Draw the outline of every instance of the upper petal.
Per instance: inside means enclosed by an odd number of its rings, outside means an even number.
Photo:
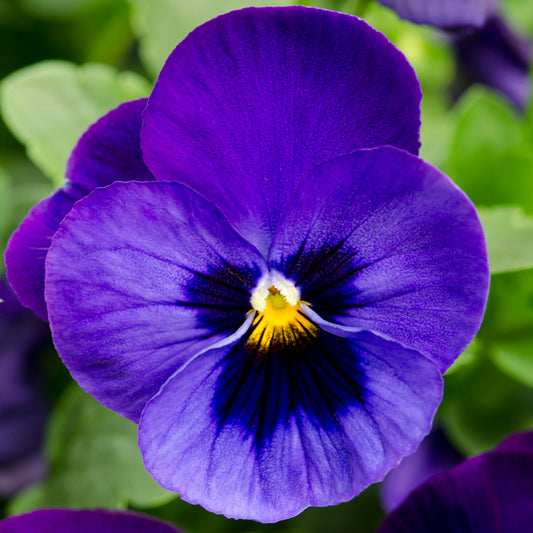
[[[10,517],[0,522],[0,533],[131,533],[181,533],[178,529],[171,525],[151,517],[132,512],[104,510],[42,509],[21,515]]]
[[[471,26],[478,27],[482,25],[490,13],[494,10],[495,0],[377,0],[382,4],[396,11],[400,17],[419,24],[427,24],[443,28],[452,29]]]
[[[357,18],[345,14],[301,7],[249,8],[223,15],[197,28],[171,54],[159,77],[145,111],[141,142],[146,163],[157,179],[184,182],[214,202],[242,235],[265,253],[282,211],[295,188],[310,168],[323,160],[361,148],[389,144],[417,154],[418,146],[420,88],[413,71],[403,56],[385,37]]]
[[[309,303],[322,318],[349,328],[361,328],[373,331],[427,354],[443,372],[469,343],[480,326],[487,297],[489,278],[487,252],[481,225],[471,202],[447,177],[421,160],[405,152],[390,147],[360,151],[331,160],[314,168],[292,198],[274,239],[270,253],[270,264],[300,288],[302,300]]]
[[[57,230],[60,223],[75,203],[96,188],[105,186],[116,181],[126,181],[130,180],[149,181],[154,179],[144,164],[139,140],[142,112],[146,104],[146,98],[123,104],[110,112],[90,127],[77,143],[67,164],[65,185],[50,197],[43,200],[33,207],[12,236],[6,250],[5,259],[8,278],[21,302],[46,321],[47,310],[44,298],[44,268],[46,256],[53,236]]]
[[[342,338],[320,330],[314,338],[280,344],[275,341],[257,350],[251,334],[225,347],[203,353],[175,374],[145,407],[139,427],[139,443],[147,469],[166,488],[179,492],[182,499],[230,517],[272,522],[294,516],[307,507],[333,505],[351,499],[370,484],[379,480],[404,456],[412,452],[428,430],[441,395],[441,379],[437,368],[420,354],[367,332],[361,332]]]
[[[55,235],[46,263],[46,295],[54,341],[60,355],[74,377],[83,388],[105,405],[127,417],[137,420],[145,404],[158,390],[162,383],[192,355],[224,338],[240,326],[250,308],[250,293],[264,270],[264,260],[254,248],[235,233],[226,220],[210,203],[185,186],[177,184],[128,182],[114,184],[96,191],[76,204]]]

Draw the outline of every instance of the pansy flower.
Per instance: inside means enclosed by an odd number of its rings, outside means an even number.
[[[529,70],[530,70],[532,51],[531,42],[518,34],[508,26],[504,19],[497,15],[493,15],[481,28],[471,33],[454,35],[453,40],[453,46],[457,67],[456,88],[460,94],[472,84],[480,83],[497,91],[509,100],[518,112],[524,112],[529,102],[531,91]]]
[[[482,26],[493,10],[497,0],[378,0],[381,4],[394,10],[402,18],[418,24],[426,24],[445,29],[455,30]]]
[[[436,475],[409,496],[403,505],[388,516],[377,533],[521,533],[530,529],[533,518],[533,432],[514,435],[509,438],[493,451],[472,458],[451,469]]]
[[[147,469],[164,487],[180,493],[183,499],[228,516],[270,522],[293,516],[308,506],[332,505],[352,498],[414,450],[428,430],[441,396],[441,374],[465,348],[479,327],[486,300],[489,274],[483,232],[472,204],[447,177],[417,158],[420,90],[413,71],[399,51],[362,20],[343,14],[305,7],[244,9],[216,18],[193,31],[170,55],[141,116],[140,146],[130,142],[125,151],[138,150],[126,179],[95,190],[75,204],[62,222],[51,230],[46,210],[29,221],[53,239],[45,263],[45,300],[56,347],[77,382],[104,405],[139,423],[139,443]],[[111,152],[124,162],[118,128],[105,118],[81,140],[77,149],[106,164],[105,174],[120,180]],[[10,242],[13,266],[31,241],[23,225]],[[129,126],[125,109],[123,126],[139,136],[140,111],[132,108]],[[80,175],[92,164],[89,157],[73,161]]]
[[[26,486],[40,479],[45,474],[45,461],[42,453],[43,435],[47,412],[47,407],[43,383],[40,375],[38,356],[47,346],[51,346],[50,332],[44,323],[28,310],[21,306],[4,278],[0,276],[0,465],[0,499],[5,499]]]
[[[182,533],[178,529],[167,523],[139,513],[122,511],[98,510],[43,509],[20,515],[10,517],[0,522],[0,533],[132,533]]]
[[[384,5],[396,11],[400,17],[415,23],[431,25],[446,31],[451,41],[456,61],[457,72],[454,89],[458,97],[471,85],[477,83],[485,85],[497,91],[509,100],[519,112],[523,112],[528,105],[531,91],[530,85],[531,43],[511,29],[499,13],[499,2],[495,0],[378,0]]]

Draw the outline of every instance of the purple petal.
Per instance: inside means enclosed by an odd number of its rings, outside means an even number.
[[[528,431],[530,432],[517,433],[506,439],[497,447],[497,450],[513,450],[533,453],[533,431]]]
[[[446,470],[460,463],[464,457],[452,446],[441,429],[436,429],[431,432],[422,442],[414,454],[404,458],[397,468],[393,469],[384,480],[380,487],[380,496],[384,509],[389,512],[398,507],[410,493],[435,474]]]
[[[281,221],[270,252],[270,264],[300,287],[302,300],[324,319],[348,329],[359,328],[370,330],[428,355],[443,372],[469,343],[480,326],[487,297],[489,278],[488,261],[482,228],[472,203],[447,177],[421,160],[405,152],[390,147],[359,151],[317,166],[291,199],[290,205]]]
[[[379,530],[379,533],[425,533],[429,531],[433,533],[521,533],[529,529],[533,518],[533,454],[516,450],[502,450],[498,450],[467,460],[460,465],[434,477],[410,496],[403,505],[389,516]]]
[[[50,197],[43,200],[33,207],[9,241],[5,256],[8,279],[23,304],[31,309],[42,319],[47,320],[47,309],[44,297],[44,268],[46,256],[53,236],[57,230],[61,221],[76,202],[96,188],[105,186],[116,181],[152,181],[153,177],[145,166],[142,157],[139,140],[142,112],[146,104],[147,98],[123,104],[110,112],[90,127],[77,143],[67,164],[65,185]]]
[[[252,334],[226,347],[204,353],[176,373],[146,406],[139,427],[139,443],[147,468],[160,484],[179,493],[182,499],[230,517],[272,522],[292,517],[307,507],[332,505],[351,499],[370,484],[381,479],[403,456],[412,452],[428,430],[441,395],[441,377],[435,366],[420,354],[366,332],[351,334],[349,340],[321,331],[311,343],[273,344],[257,351],[251,342]]]
[[[490,13],[494,10],[495,4],[495,0],[377,0],[382,4],[396,11],[400,17],[418,24],[427,24],[442,28],[453,29],[472,26],[477,27],[482,25]]]
[[[197,28],[171,54],[159,77],[145,111],[141,142],[145,160],[157,179],[184,182],[217,205],[239,233],[265,253],[280,216],[292,193],[310,168],[323,160],[364,147],[393,145],[417,154],[419,146],[420,88],[413,71],[399,50],[363,21],[348,15],[317,9],[296,6],[275,8],[249,8],[223,15]]]
[[[13,516],[0,522],[0,533],[149,533],[181,533],[178,529],[171,525],[149,516],[133,512],[102,510],[43,509],[17,516]]]
[[[529,103],[531,89],[529,73],[532,53],[531,42],[519,36],[499,17],[492,17],[482,28],[475,32],[460,36],[454,41],[454,48],[459,71],[458,80],[459,88],[461,92],[474,83],[479,83],[495,89],[508,99],[518,111],[523,112]]]
[[[264,260],[255,249],[235,233],[226,220],[211,204],[188,188],[178,184],[129,182],[115,184],[95,191],[77,204],[63,222],[54,239],[46,263],[46,295],[54,341],[60,355],[77,382],[104,405],[136,421],[145,404],[166,380],[191,356],[224,338],[240,326],[250,309],[250,294],[264,270]]]

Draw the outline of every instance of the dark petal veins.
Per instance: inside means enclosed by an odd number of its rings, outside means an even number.
[[[0,522],[0,533],[149,533],[181,533],[178,529],[171,525],[151,517],[132,512],[105,510],[44,509],[17,516],[13,516]]]
[[[105,405],[136,421],[144,406],[171,374],[193,355],[227,337],[242,324],[250,307],[250,293],[265,269],[264,260],[255,249],[235,233],[226,220],[211,204],[188,188],[179,184],[127,182],[114,184],[96,191],[76,204],[57,232],[47,258],[46,293],[54,342],[62,359],[81,386]]]
[[[345,327],[370,330],[429,355],[443,372],[470,342],[480,325],[487,297],[489,278],[488,261],[482,228],[472,203],[448,178],[419,159],[405,152],[390,147],[358,151],[315,167],[293,196],[274,239],[269,256],[270,267],[277,269],[300,288],[302,297],[322,319]]]
[[[491,17],[484,26],[477,31],[467,34],[458,36],[454,41],[454,49],[458,67],[458,75],[456,80],[457,88],[461,93],[473,84],[479,83],[497,90],[511,102],[517,110],[523,112],[529,103],[531,88],[529,73],[532,53],[531,42],[517,34],[499,17]]]
[[[419,24],[427,24],[446,29],[454,29],[473,26],[478,27],[482,25],[488,16],[494,9],[496,2],[495,0],[377,0],[382,4],[396,11],[400,17]]]
[[[465,461],[458,466],[435,476],[411,495],[402,506],[392,513],[385,521],[378,533],[425,533],[429,531],[439,533],[521,533],[530,529],[533,518],[533,454],[524,450],[499,448],[494,451]]]
[[[393,145],[417,154],[419,146],[420,88],[413,71],[401,53],[379,33],[357,18],[329,11],[295,6],[278,8],[244,9],[221,16],[196,29],[170,55],[159,77],[145,111],[141,142],[146,163],[157,179],[184,182],[217,205],[239,233],[266,254],[280,215],[292,193],[311,167],[329,158],[365,147]]]
[[[153,178],[143,162],[139,138],[142,113],[148,99],[142,99],[123,104],[110,112],[90,127],[77,143],[67,164],[65,185],[50,197],[43,200],[33,207],[9,241],[5,257],[8,278],[22,303],[43,319],[47,321],[47,309],[44,297],[44,269],[46,256],[53,236],[57,230],[60,223],[75,203],[96,188],[105,186],[117,181],[152,181]]]
[[[221,349],[210,351],[196,358],[170,378],[144,410],[139,427],[139,443],[148,470],[166,488],[179,492],[183,499],[230,517],[272,522],[293,516],[309,506],[333,505],[352,498],[371,483],[382,479],[387,470],[412,451],[427,432],[441,396],[441,378],[435,366],[420,354],[364,331],[342,338],[318,331],[307,335],[300,331],[297,343],[271,342],[258,347],[251,340],[253,334]]]

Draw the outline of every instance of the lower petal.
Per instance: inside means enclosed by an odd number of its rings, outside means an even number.
[[[344,339],[321,331],[312,346],[291,345],[254,352],[248,337],[220,349],[208,351],[177,372],[147,405],[140,420],[139,443],[147,468],[161,485],[180,494],[183,499],[230,517],[272,522],[292,517],[307,507],[333,505],[351,499],[372,483],[380,480],[403,456],[412,453],[427,432],[441,396],[442,382],[437,368],[420,354],[367,332],[361,332]]]

